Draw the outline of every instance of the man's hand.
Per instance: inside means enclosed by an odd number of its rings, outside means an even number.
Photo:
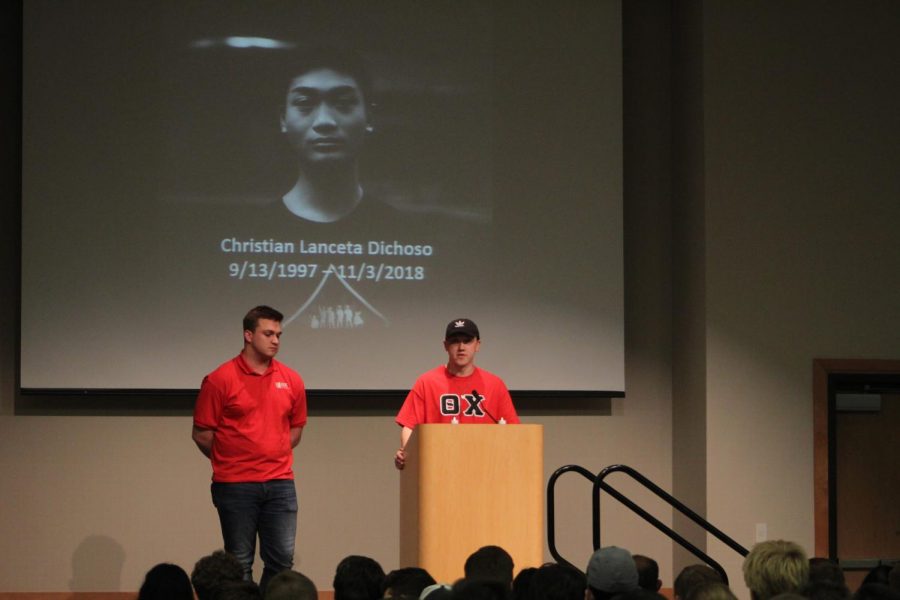
[[[405,467],[406,457],[405,449],[413,432],[412,428],[406,426],[402,426],[400,439],[401,443],[399,450],[396,453],[394,458],[395,466],[398,470],[402,470]]]

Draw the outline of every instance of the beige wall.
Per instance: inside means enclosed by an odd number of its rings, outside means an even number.
[[[819,358],[900,358],[900,170],[900,120],[897,112],[900,8],[896,2],[846,3],[831,2],[731,3],[707,2],[704,14],[704,92],[707,330],[707,488],[709,517],[750,544],[756,523],[767,523],[769,538],[793,539],[813,551],[812,359]],[[730,573],[740,565],[730,552],[718,551]]]
[[[898,96],[898,6],[895,2],[851,3],[681,2],[672,16],[661,5],[626,8],[626,47],[653,50],[626,54],[626,398],[595,414],[526,414],[526,421],[545,424],[545,468],[577,463],[594,470],[613,463],[631,464],[662,484],[695,496],[718,526],[749,547],[756,523],[767,523],[770,538],[785,537],[812,548],[812,445],[811,366],[813,357],[900,358],[900,254],[897,239],[900,211]],[[189,568],[198,557],[221,545],[215,515],[208,498],[209,467],[189,441],[190,417],[14,416],[18,235],[16,127],[3,118],[2,200],[0,209],[0,510],[0,591],[135,590],[147,568],[164,559]],[[301,509],[297,567],[328,590],[335,562],[348,553],[369,554],[389,569],[397,567],[397,474],[389,462],[397,431],[388,415],[313,416],[297,455]],[[587,484],[572,477],[560,483],[558,543],[563,555],[583,563],[591,550]],[[660,559],[665,585],[672,585],[672,546],[605,501],[603,540]],[[725,566],[742,598],[739,557],[710,540],[709,551]],[[3,94],[4,114],[14,113],[15,95]],[[658,40],[674,40],[674,54]]]

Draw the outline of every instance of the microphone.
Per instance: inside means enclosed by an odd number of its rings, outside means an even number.
[[[499,420],[492,415],[485,405],[481,407],[488,416],[492,419],[495,424],[499,424]],[[476,389],[473,389],[472,394],[475,399],[479,399],[480,397],[483,401],[485,398],[479,395]]]

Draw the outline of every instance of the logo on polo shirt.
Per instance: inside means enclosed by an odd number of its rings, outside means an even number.
[[[290,389],[290,387],[287,382],[277,381],[279,382],[275,382],[275,385],[276,389]]]

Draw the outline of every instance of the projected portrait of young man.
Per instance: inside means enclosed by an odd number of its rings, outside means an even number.
[[[353,213],[364,200],[364,191],[359,179],[359,155],[367,136],[373,129],[370,122],[370,82],[361,59],[350,52],[334,50],[315,50],[300,59],[288,84],[280,124],[282,133],[296,154],[297,177],[295,184],[282,198],[283,206],[295,216],[313,223],[334,223]]]

